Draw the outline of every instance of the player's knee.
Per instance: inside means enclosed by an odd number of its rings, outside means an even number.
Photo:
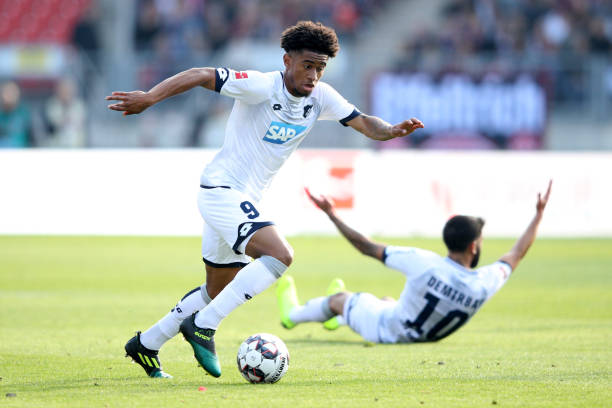
[[[347,299],[349,298],[350,294],[349,292],[345,292],[343,291],[330,296],[329,299],[329,306],[332,312],[338,315],[342,315],[343,313],[344,305]]]
[[[294,251],[292,247],[288,246],[284,248],[283,249],[277,258],[281,262],[288,267],[292,264],[294,255]]]
[[[259,259],[264,256],[270,256],[283,263],[286,267],[290,266],[293,260],[294,251],[290,245],[278,232],[273,226],[268,226],[256,231],[245,247],[245,253],[255,259]]]
[[[293,261],[294,251],[292,247],[288,245],[284,245],[279,247],[278,247],[268,251],[265,255],[275,258],[287,267],[291,265]]]
[[[276,279],[280,278],[284,273],[287,269],[289,267],[278,259],[272,256],[264,255],[257,260],[261,262]]]

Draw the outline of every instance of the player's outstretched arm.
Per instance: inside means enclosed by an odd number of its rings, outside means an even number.
[[[523,258],[534,241],[536,236],[538,227],[542,218],[544,210],[547,204],[551,192],[552,180],[550,180],[547,190],[543,197],[540,193],[538,193],[536,207],[536,213],[525,231],[509,252],[501,257],[500,260],[509,264],[514,272],[515,269]]]
[[[191,68],[166,79],[147,92],[140,91],[122,92],[114,92],[105,98],[107,100],[120,101],[107,106],[110,110],[122,111],[124,115],[138,114],[155,104],[165,99],[184,92],[197,86],[202,86],[211,90],[215,89],[215,68]]]
[[[305,190],[310,199],[324,212],[325,212],[343,236],[358,250],[365,255],[370,256],[382,261],[385,245],[375,242],[371,240],[347,225],[336,215],[332,199],[324,195],[317,196],[313,195],[307,188]]]
[[[416,118],[412,118],[395,125],[392,125],[381,119],[375,116],[370,116],[363,114],[361,114],[345,123],[354,129],[360,132],[369,138],[375,140],[384,141],[399,137],[403,137],[408,135],[420,128],[424,128],[423,122]]]

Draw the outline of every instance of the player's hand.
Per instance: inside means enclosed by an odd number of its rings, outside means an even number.
[[[315,196],[310,192],[308,188],[304,188],[305,191],[309,198],[323,211],[327,214],[333,213],[334,209],[334,205],[333,200],[329,197],[322,195]]]
[[[131,115],[140,113],[149,107],[153,105],[150,97],[148,93],[141,91],[134,91],[130,92],[114,92],[105,98],[107,100],[121,101],[118,103],[107,105],[110,110],[122,111],[124,115]]]
[[[424,124],[420,120],[416,118],[411,118],[393,126],[391,129],[391,133],[393,137],[401,137],[406,136],[410,134],[416,130],[420,128],[424,128]]]
[[[539,191],[537,197],[536,209],[537,213],[541,214],[544,210],[547,204],[550,195],[552,184],[552,178],[549,182],[548,187],[546,192],[543,197]]]

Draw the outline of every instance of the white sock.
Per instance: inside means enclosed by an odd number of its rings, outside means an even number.
[[[180,324],[185,318],[202,309],[211,301],[206,289],[206,284],[194,289],[186,294],[168,314],[147,330],[141,334],[140,339],[141,343],[147,348],[151,350],[158,350],[169,340],[178,334]]]
[[[289,315],[290,320],[295,323],[312,322],[324,322],[326,321],[335,315],[331,310],[329,306],[329,299],[326,295],[325,297],[320,297],[309,300],[305,305],[293,308]]]
[[[340,315],[336,315],[337,321],[339,325],[346,325],[346,321],[344,317],[345,316]]]
[[[203,328],[217,329],[220,322],[236,308],[258,294],[262,292],[276,281],[287,268],[282,262],[270,256],[262,256],[240,270],[233,280],[202,310],[196,314],[195,321],[196,326]]]

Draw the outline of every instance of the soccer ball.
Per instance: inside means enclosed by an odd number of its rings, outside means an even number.
[[[240,346],[237,355],[237,364],[240,372],[246,380],[252,383],[274,383],[281,379],[287,372],[289,365],[289,353],[283,341],[274,335],[266,333],[258,333],[247,338]]]

